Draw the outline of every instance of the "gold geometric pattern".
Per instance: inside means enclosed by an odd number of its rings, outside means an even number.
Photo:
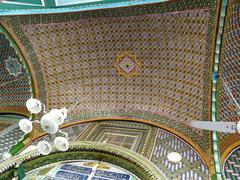
[[[240,9],[240,4],[229,4],[229,13],[226,24],[225,28],[226,30],[224,35],[222,52],[220,64],[219,93],[218,97],[219,101],[218,109],[219,115],[219,121],[236,122],[240,122],[240,111],[237,105],[240,103],[240,65],[239,61],[240,57],[239,41],[240,33],[239,28],[240,30],[240,23],[239,19]],[[220,147],[223,153],[229,146],[237,141],[239,141],[239,137],[232,138],[233,134],[223,133],[219,133]],[[236,104],[232,96],[236,99],[237,103]],[[224,83],[226,84],[229,90],[225,87]],[[229,91],[232,93],[230,95]]]
[[[187,125],[190,120],[197,120],[208,119],[208,117],[203,117],[206,110],[204,106],[204,92],[205,77],[206,51],[206,44],[209,12],[206,10],[195,10],[193,11],[185,11],[176,13],[156,14],[114,18],[96,18],[80,19],[61,23],[33,24],[22,26],[24,33],[31,43],[40,64],[45,82],[47,105],[49,107],[64,106],[68,107],[74,104],[77,100],[81,102],[75,109],[74,114],[80,114],[85,112],[121,110],[138,110],[156,113],[173,120]],[[117,57],[127,50],[141,61],[141,68],[136,72],[140,75],[127,80],[119,75],[113,66]]]
[[[104,134],[101,140],[100,141],[102,142],[116,145],[127,148],[131,150],[133,150],[134,147],[138,138],[138,136],[134,135],[135,136],[131,135],[133,136],[126,134],[108,133],[104,133]]]
[[[132,76],[136,75],[141,65],[140,64],[137,59],[135,55],[133,55],[128,52],[121,53],[123,54],[118,55],[116,59],[117,59],[115,64],[113,65],[117,68],[119,75],[123,75],[128,78],[128,77],[132,77]]]

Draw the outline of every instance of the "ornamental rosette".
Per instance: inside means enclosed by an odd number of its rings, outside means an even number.
[[[8,59],[5,60],[6,66],[6,68],[10,75],[12,75],[16,77],[22,73],[22,65],[19,63],[17,58],[14,58],[10,56],[9,55]]]
[[[128,78],[136,75],[138,72],[141,66],[141,65],[138,61],[135,55],[129,53],[129,52],[125,52],[120,55],[117,56],[115,66],[117,68],[119,76],[120,75],[122,75]]]

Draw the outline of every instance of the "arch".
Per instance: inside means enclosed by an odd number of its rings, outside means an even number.
[[[14,168],[16,164],[23,163],[23,166],[27,172],[31,170],[50,163],[66,160],[86,159],[89,160],[102,160],[116,165],[125,169],[139,177],[146,179],[165,179],[166,177],[162,175],[161,171],[157,168],[154,164],[144,157],[136,153],[124,148],[118,146],[95,142],[74,142],[76,143],[71,142],[70,147],[68,151],[59,153],[54,147],[53,150],[50,154],[46,156],[42,156],[35,150],[27,153],[21,156],[16,156],[7,160],[0,165],[0,173],[4,173],[0,177],[1,178],[9,179],[13,178],[14,172]]]
[[[228,154],[226,152],[224,159],[221,159],[223,172],[223,175],[225,179],[232,177],[239,177],[239,171],[235,168],[238,168],[239,164],[238,156],[240,151],[240,141],[237,142],[231,145],[231,151],[229,147]]]
[[[8,84],[9,83],[21,81],[24,78],[28,80],[28,82],[24,84],[26,84],[30,90],[29,89],[29,94],[31,97],[35,96],[35,92],[36,86],[33,84],[35,84],[33,81],[33,74],[31,70],[30,69],[25,57],[20,49],[18,45],[10,33],[3,25],[1,19],[0,22],[0,32],[8,42],[11,51],[11,47],[15,52],[15,54],[22,64],[22,68],[24,69],[24,73],[25,73],[22,77],[14,79],[14,80],[4,83],[4,86]],[[16,105],[17,106],[10,106],[6,105],[8,106],[1,106],[0,108],[0,112],[3,113],[10,113],[19,114],[27,116],[29,116],[29,113],[25,107]]]
[[[239,140],[239,135],[237,134],[235,135],[234,133],[233,135],[228,137],[227,139],[231,140],[232,137],[233,140],[231,141],[235,142],[233,144],[230,140],[229,142],[231,142],[226,144],[228,146],[223,146],[227,148],[221,153],[221,157],[220,161],[222,166],[225,162],[228,156],[239,146],[240,146],[240,140],[237,141],[238,138]]]
[[[211,173],[214,171],[214,167],[209,157],[207,157],[205,153],[199,148],[199,146],[186,136],[173,129],[163,125],[149,120],[133,118],[114,117],[112,118],[98,118],[84,119],[80,121],[66,123],[60,128],[64,128],[75,125],[85,123],[100,121],[130,121],[134,122],[141,123],[153,126],[158,127],[172,133],[181,139],[182,139],[197,151],[203,160],[207,165],[209,169],[210,174]],[[39,132],[36,134],[31,134],[30,137],[32,140],[32,141],[43,136],[47,134],[42,132],[40,134]],[[28,141],[29,145],[31,142],[31,141]]]
[[[30,76],[29,77],[29,81],[31,89],[31,95],[37,98],[39,97],[38,94],[38,88],[36,80],[36,78],[34,75],[33,67],[32,66],[28,59],[29,59],[27,55],[26,51],[21,44],[21,43],[10,29],[0,18],[0,32],[4,34],[10,42],[12,47],[14,48],[24,66],[23,66],[24,68]]]

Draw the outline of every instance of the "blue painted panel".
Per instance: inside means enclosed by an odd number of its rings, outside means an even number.
[[[108,179],[98,177],[92,177],[92,179],[90,180],[110,180]]]
[[[97,170],[94,175],[97,176],[101,177],[110,178],[116,180],[129,180],[130,178],[131,177],[127,174],[118,173],[109,171]]]
[[[75,172],[85,174],[91,174],[92,170],[92,168],[90,168],[79,166],[72,165],[68,164],[64,164],[60,169],[62,170]]]
[[[87,177],[89,176],[85,175],[74,173],[69,172],[60,170],[61,171],[58,171],[55,175],[55,177],[72,180],[86,180],[89,178]]]

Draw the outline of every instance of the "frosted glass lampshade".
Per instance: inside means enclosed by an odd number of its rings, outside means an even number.
[[[59,126],[60,125],[63,123],[67,116],[67,109],[65,108],[61,108],[63,109],[52,109],[49,114],[49,116],[51,116],[52,121],[56,122]]]
[[[32,98],[30,99],[28,99],[26,103],[27,108],[31,113],[35,114],[39,113],[42,109],[41,102],[39,100]]]
[[[180,154],[176,152],[172,152],[167,155],[167,159],[171,162],[176,163],[180,162],[182,159],[182,158],[181,154]]]
[[[69,144],[66,138],[62,137],[56,137],[54,140],[54,144],[58,150],[63,151],[67,151],[69,148]]]
[[[19,122],[19,126],[21,130],[25,133],[28,133],[32,131],[32,122],[30,120],[26,119],[21,119]]]
[[[51,152],[51,148],[50,144],[46,141],[40,141],[37,145],[37,149],[39,153],[43,155],[47,155]]]
[[[48,132],[46,133],[55,134],[58,130],[59,128],[57,123],[54,121],[53,120],[50,113],[46,113],[48,114],[43,115],[41,119],[41,122],[40,123],[43,130],[44,131]]]

